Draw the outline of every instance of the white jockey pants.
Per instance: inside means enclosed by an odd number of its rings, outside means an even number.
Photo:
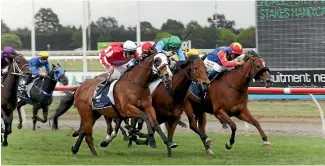
[[[205,58],[204,63],[207,68],[207,70],[209,73],[213,70],[214,70],[220,73],[220,72],[228,70],[231,70],[235,68],[233,67],[226,67],[222,66],[215,62],[211,61],[207,59],[206,60]]]
[[[114,80],[119,79],[128,68],[129,66],[133,66],[134,64],[132,60],[130,60],[130,61],[122,65],[118,66],[112,66],[114,69],[113,73],[110,75],[112,76],[108,75],[109,79],[110,82]],[[106,68],[105,67],[106,71],[110,71],[108,70],[110,69]]]

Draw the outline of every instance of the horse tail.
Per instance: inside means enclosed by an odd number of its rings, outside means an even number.
[[[75,97],[74,99],[74,95],[78,87],[76,87],[70,92],[64,92],[67,94],[61,98],[60,103],[55,113],[50,119],[53,119],[53,124],[52,128],[56,129],[58,128],[58,124],[57,119],[71,108],[74,103]],[[49,124],[50,122],[52,120],[49,120]]]

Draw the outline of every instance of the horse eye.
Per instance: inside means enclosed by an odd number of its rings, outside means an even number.
[[[55,71],[56,74],[59,74],[59,71]]]
[[[255,67],[260,68],[259,64],[258,66]]]

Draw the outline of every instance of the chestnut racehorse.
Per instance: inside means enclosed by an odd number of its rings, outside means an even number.
[[[86,137],[86,141],[93,155],[97,155],[93,144],[92,129],[95,122],[101,115],[117,118],[132,118],[130,117],[142,118],[148,125],[148,129],[150,140],[154,140],[152,127],[159,133],[162,139],[167,146],[168,154],[171,153],[172,144],[170,143],[158,124],[154,108],[152,106],[152,98],[148,86],[151,74],[156,72],[166,80],[171,80],[172,74],[168,66],[167,57],[162,52],[148,57],[141,61],[131,70],[125,72],[117,82],[113,88],[113,94],[114,101],[110,101],[113,103],[112,107],[105,108],[100,110],[93,110],[92,105],[92,99],[97,85],[106,79],[102,77],[99,77],[87,80],[80,85],[75,93],[75,103],[82,121],[80,128],[79,137],[72,149],[73,154],[77,154],[84,137]],[[116,124],[120,126],[120,123]]]
[[[270,71],[263,60],[255,51],[249,51],[244,58],[245,62],[243,66],[237,67],[231,71],[224,72],[219,74],[216,79],[212,80],[211,85],[206,97],[201,104],[202,100],[190,93],[188,93],[186,110],[187,109],[194,112],[197,119],[200,130],[205,133],[206,117],[205,112],[212,114],[223,124],[228,124],[232,131],[229,143],[226,143],[226,149],[231,149],[235,141],[236,124],[229,118],[234,116],[255,126],[259,131],[265,146],[270,146],[270,144],[258,121],[252,116],[247,106],[248,100],[248,87],[252,79],[263,81],[267,88],[272,83],[272,79],[269,73]],[[210,146],[206,146],[206,153],[213,153]]]
[[[201,59],[193,59],[177,67],[179,72],[173,76],[171,89],[166,88],[166,87],[163,83],[159,83],[159,84],[152,94],[153,106],[154,106],[159,124],[165,123],[168,133],[168,141],[172,142],[173,135],[177,125],[180,121],[181,115],[184,109],[184,101],[189,87],[192,81],[193,81],[198,85],[204,90],[207,90],[210,83],[206,73],[207,71],[205,65]],[[211,140],[205,134],[200,132],[195,122],[195,118],[193,112],[186,112],[190,123],[190,127],[193,131],[199,135],[202,140],[204,144],[211,144]],[[136,136],[132,134],[129,144],[130,147],[132,140],[139,144],[147,144],[147,141],[143,142],[136,140]],[[106,147],[112,140],[112,137],[100,143],[102,147]],[[135,128],[136,120],[132,119],[131,127],[129,131],[131,133]],[[111,119],[106,119],[107,125],[108,134],[110,133],[109,129],[111,128]],[[116,127],[114,132],[119,131]],[[174,142],[173,145],[178,146]],[[113,134],[116,135],[116,133]]]

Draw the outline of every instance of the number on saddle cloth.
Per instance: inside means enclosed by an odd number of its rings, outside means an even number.
[[[94,95],[92,99],[92,107],[94,110],[99,109],[107,108],[112,106],[112,102],[110,100],[108,96],[110,84],[110,80],[109,82],[108,79],[105,79],[105,80],[99,83],[95,89]]]

